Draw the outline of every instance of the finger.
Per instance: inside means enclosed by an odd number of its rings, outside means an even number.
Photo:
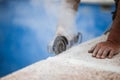
[[[96,56],[97,58],[101,58],[102,54],[103,54],[104,48],[103,48],[99,49],[99,50]]]
[[[98,45],[94,50],[92,56],[95,57],[100,47]]]
[[[110,53],[108,57],[109,58],[111,59],[114,55],[116,53],[112,50],[111,52],[110,50]]]
[[[102,59],[106,58],[107,54],[108,55],[110,51],[111,50],[106,48],[103,53],[101,57]]]
[[[89,53],[93,53],[93,52],[96,47],[96,45],[92,47],[88,52]]]

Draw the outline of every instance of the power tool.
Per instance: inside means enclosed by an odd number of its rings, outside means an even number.
[[[82,35],[79,31],[77,35],[75,35],[70,41],[66,36],[62,36],[60,35],[55,37],[54,41],[53,39],[52,41],[48,46],[48,52],[51,53],[55,53],[57,55],[65,51],[73,46],[78,44],[81,43],[82,39]]]

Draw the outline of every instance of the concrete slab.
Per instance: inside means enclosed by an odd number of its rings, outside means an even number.
[[[104,35],[100,37],[89,41],[80,45],[76,46],[57,56],[48,58],[48,59],[38,62],[34,64],[16,72],[9,75],[0,79],[1,80],[120,80],[120,54],[119,54],[112,58],[114,59],[97,59],[90,56],[92,55],[87,52],[89,48],[99,42],[106,40],[107,36]]]

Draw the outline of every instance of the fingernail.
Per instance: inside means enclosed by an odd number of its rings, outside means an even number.
[[[111,56],[107,57],[110,59],[113,57]]]
[[[95,56],[98,58],[100,58],[100,56]]]
[[[104,59],[106,57],[103,56],[100,58]]]
[[[95,57],[95,55],[92,55],[92,57]]]

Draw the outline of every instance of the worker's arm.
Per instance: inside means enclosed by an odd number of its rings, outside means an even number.
[[[116,15],[114,21],[113,21],[111,30],[109,35],[107,41],[99,43],[94,47],[90,50],[89,49],[89,53],[92,53],[93,57],[105,59],[103,58],[112,58],[112,57],[120,52],[120,0],[119,0],[117,4],[119,4],[117,6]]]

